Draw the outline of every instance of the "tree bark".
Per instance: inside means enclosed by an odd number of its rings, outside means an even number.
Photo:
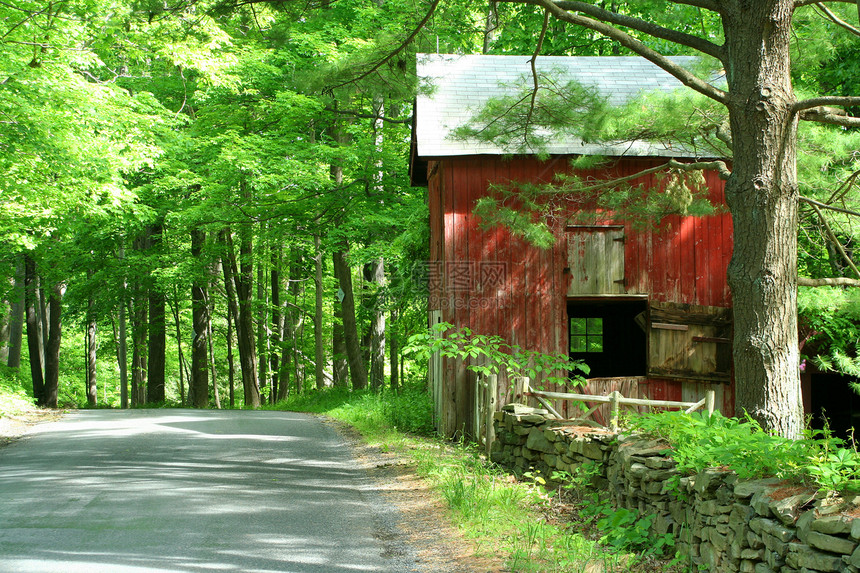
[[[400,384],[398,364],[399,360],[399,346],[397,336],[395,332],[397,326],[398,314],[396,309],[392,309],[390,315],[388,344],[389,348],[390,387],[394,390],[398,389]]]
[[[736,409],[747,412],[764,427],[790,438],[800,437],[803,424],[803,413],[800,390],[796,308],[797,247],[796,242],[798,187],[796,171],[796,140],[797,118],[790,110],[796,99],[791,84],[789,51],[793,2],[789,0],[750,2],[735,0],[722,11],[729,65],[727,69],[730,96],[728,104],[733,144],[734,168],[726,187],[727,202],[732,213],[734,229],[734,250],[728,273],[734,307],[734,354],[736,389]]]
[[[12,289],[12,296],[10,302],[10,312],[8,345],[7,366],[16,369],[20,367],[20,363],[23,343],[23,332],[25,308],[24,297],[24,266],[23,257],[17,257]]]
[[[51,408],[58,408],[59,378],[62,302],[66,287],[65,283],[60,281],[53,284],[47,303],[49,318],[49,324],[48,335],[45,347],[45,372],[44,405]]]
[[[147,373],[146,402],[151,404],[164,402],[166,398],[165,387],[166,347],[166,324],[165,311],[166,299],[164,294],[150,277],[148,288],[148,320]],[[159,250],[163,228],[162,223],[157,223],[150,226],[147,233],[146,248],[150,255]]]
[[[279,399],[279,352],[282,343],[283,321],[280,305],[280,243],[277,248],[271,249],[271,261],[270,284],[272,310],[270,352],[271,389],[270,402],[275,404]]]
[[[233,314],[232,305],[228,305],[227,328],[226,338],[227,346],[228,376],[229,406],[232,410],[235,406],[235,365],[233,349],[233,325],[234,321]]]
[[[315,359],[315,374],[316,388],[321,389],[325,386],[324,379],[325,354],[323,342],[323,271],[321,243],[319,234],[314,234],[314,240],[315,254],[314,259],[315,273],[314,277],[315,289],[314,337]]]
[[[344,337],[343,316],[342,307],[339,299],[336,299],[333,305],[332,348],[333,385],[337,387],[347,387],[349,382],[349,371],[348,367],[346,345]],[[337,253],[333,253],[333,257],[338,257]],[[338,278],[337,273],[335,268],[335,278]]]
[[[263,262],[265,258],[265,248],[260,248],[257,253],[260,258],[257,262],[257,278],[256,285],[257,337],[256,346],[258,370],[258,379],[262,395],[271,395],[271,390],[267,390],[269,375],[268,371],[269,361],[269,345],[270,337],[268,315],[269,306],[268,293],[265,268]],[[261,222],[260,235],[264,235],[265,230]]]
[[[24,256],[25,276],[25,303],[27,339],[30,368],[34,397],[39,405],[45,405],[44,378],[42,363],[43,353],[40,334],[41,326],[38,316],[38,295],[36,287],[36,262],[28,252]]]
[[[221,264],[224,270],[225,286],[235,323],[244,394],[244,405],[257,408],[261,405],[257,373],[257,361],[253,328],[252,271],[250,237],[241,237],[240,252],[241,263],[237,264],[230,231],[221,233],[226,255]]]
[[[192,279],[191,290],[192,324],[193,335],[191,347],[191,369],[189,387],[193,406],[197,408],[208,408],[209,402],[207,356],[209,343],[207,281],[205,275],[201,272]],[[193,259],[197,260],[201,258],[205,237],[205,232],[196,227],[191,230],[191,245],[190,252]]]
[[[370,378],[371,386],[375,389],[381,388],[385,382],[386,341],[385,334],[386,323],[384,294],[383,290],[385,286],[384,261],[382,257],[371,263],[370,270],[371,279],[376,285],[376,293],[373,300],[373,315],[371,325],[370,352]]]
[[[118,367],[120,375],[120,408],[124,409],[128,408],[129,400],[129,385],[127,355],[127,322],[126,311],[127,289],[127,282],[124,276],[120,283],[120,291],[118,315],[117,354]],[[120,246],[118,253],[118,258],[122,261],[125,255],[123,246]]]
[[[360,347],[355,308],[351,271],[346,259],[346,248],[334,253],[334,260],[335,272],[338,279],[343,298],[341,304],[347,358],[353,390],[361,390],[367,388],[367,372]]]
[[[87,359],[86,370],[86,376],[87,382],[86,386],[87,400],[89,406],[94,408],[97,404],[97,326],[94,313],[94,301],[91,296],[88,301],[88,314],[86,344]]]

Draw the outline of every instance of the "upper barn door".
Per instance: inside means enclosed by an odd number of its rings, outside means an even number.
[[[604,294],[625,294],[624,239],[624,226],[572,226],[567,228],[568,271],[571,278],[567,294],[568,297]]]

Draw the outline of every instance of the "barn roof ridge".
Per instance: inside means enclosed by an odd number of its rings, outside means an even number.
[[[467,123],[491,97],[504,95],[506,89],[526,74],[531,74],[530,56],[497,55],[417,54],[417,76],[423,87],[416,99],[413,140],[417,157],[425,158],[455,156],[523,154],[522,148],[506,148],[497,143],[452,137],[453,131]],[[538,71],[561,73],[561,79],[570,80],[593,87],[613,105],[623,104],[644,92],[661,91],[670,92],[684,87],[679,80],[651,62],[639,56],[539,56],[536,61]],[[570,134],[551,135],[546,146],[530,151],[556,155],[596,155],[646,157],[696,157],[701,155],[677,144],[640,141],[606,142],[585,142]],[[692,56],[673,56],[672,60],[685,67],[693,66],[698,58]]]

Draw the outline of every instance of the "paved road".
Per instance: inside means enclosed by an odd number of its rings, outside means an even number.
[[[130,410],[124,411],[95,410],[72,413],[61,421],[41,426],[31,436],[0,450],[0,572],[96,573],[157,572],[204,572],[398,573],[412,570],[412,558],[395,537],[397,511],[386,508],[365,472],[353,462],[343,441],[328,427],[311,417],[293,413],[253,411]]]

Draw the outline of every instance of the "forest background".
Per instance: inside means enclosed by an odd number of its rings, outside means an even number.
[[[0,294],[0,380],[23,380],[40,405],[119,406],[163,403],[251,407],[329,385],[356,389],[423,385],[426,366],[402,354],[407,337],[426,328],[427,209],[424,189],[410,187],[407,170],[416,52],[530,54],[537,48],[542,55],[626,55],[630,52],[592,31],[545,18],[544,9],[529,4],[339,0],[335,2],[183,2],[15,1],[0,4]],[[803,124],[799,130],[799,194],[821,204],[803,203],[798,231],[800,275],[807,278],[859,277],[854,260],[860,144],[852,131],[833,125]],[[860,94],[860,37],[841,25],[857,19],[856,7],[841,2],[830,8],[810,3],[798,9],[794,17],[793,80],[797,91],[836,96]],[[802,350],[821,367],[859,375],[860,306],[851,288],[822,286],[800,288]],[[714,14],[686,3],[647,0],[603,2],[611,11],[665,24],[718,41],[723,33]],[[723,125],[713,108],[702,107],[681,116],[676,108],[651,116],[656,137],[679,136]],[[665,55],[688,55],[690,50],[629,29],[633,35]]]

